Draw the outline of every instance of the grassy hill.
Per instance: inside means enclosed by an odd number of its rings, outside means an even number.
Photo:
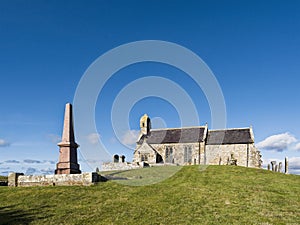
[[[300,176],[274,173],[269,171],[230,166],[210,166],[205,170],[199,170],[199,166],[185,166],[173,176],[159,183],[143,186],[135,186],[125,185],[114,181],[110,181],[89,187],[36,187],[18,188],[0,187],[0,224],[128,224],[266,224],[300,224]],[[136,177],[140,180],[153,169],[153,176],[159,176],[166,168],[149,168],[138,171],[126,172],[128,177]],[[136,173],[144,174],[138,177]],[[122,172],[117,175],[122,177]]]

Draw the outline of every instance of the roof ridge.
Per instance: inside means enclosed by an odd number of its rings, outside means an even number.
[[[151,129],[150,131],[166,130],[179,130],[184,129],[199,128],[206,128],[206,126],[191,126],[189,127],[174,128],[159,128]]]
[[[220,131],[235,130],[240,130],[247,129],[251,129],[251,127],[245,127],[241,128],[231,128],[221,129],[209,130],[211,129],[208,130],[209,132],[214,131]]]

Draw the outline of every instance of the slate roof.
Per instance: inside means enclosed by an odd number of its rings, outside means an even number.
[[[187,143],[202,142],[204,139],[204,134],[206,127],[191,127],[189,128],[181,128],[167,129],[163,129],[151,130],[150,133],[147,138],[147,143],[152,144],[176,143]],[[145,136],[144,135],[141,139],[145,138]]]
[[[241,144],[254,143],[254,141],[251,134],[251,128],[238,128],[238,129],[218,130],[212,130],[208,131],[207,143],[205,144],[210,145],[229,144]]]

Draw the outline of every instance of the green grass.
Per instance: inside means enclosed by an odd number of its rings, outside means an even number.
[[[143,186],[124,185],[115,181],[111,181],[88,187],[75,186],[71,187],[32,187],[22,188],[0,187],[0,224],[262,224],[300,224],[300,176],[274,173],[269,171],[230,166],[210,166],[205,170],[199,170],[199,166],[185,166],[171,177],[159,183]],[[162,167],[159,169],[155,167],[139,170],[141,175],[137,175],[138,171],[117,173],[123,178],[127,176],[128,180],[150,180],[164,173],[166,168]],[[153,168],[153,178],[149,175]],[[162,172],[158,173],[161,168]]]

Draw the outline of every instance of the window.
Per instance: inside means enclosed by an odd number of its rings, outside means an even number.
[[[184,149],[184,162],[187,163],[191,163],[192,161],[192,147],[190,146],[185,146]]]
[[[148,154],[142,154],[141,157],[141,161],[148,161]]]
[[[166,152],[165,156],[166,156],[165,162],[168,163],[174,163],[173,151],[173,147],[171,146],[167,146],[166,148]]]

